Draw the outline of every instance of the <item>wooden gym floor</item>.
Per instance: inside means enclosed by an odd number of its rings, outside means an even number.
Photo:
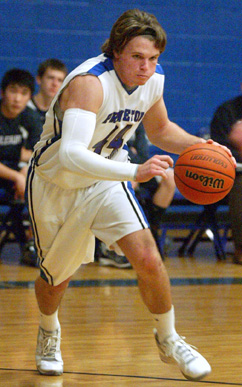
[[[211,243],[201,242],[198,247],[193,258],[178,258],[176,254],[176,243],[171,249],[165,263],[171,279],[173,299],[176,312],[176,326],[179,333],[187,338],[188,342],[198,347],[199,351],[205,356],[212,366],[212,373],[203,381],[197,383],[186,381],[176,366],[164,364],[160,361],[152,332],[153,324],[149,313],[141,302],[133,269],[122,270],[113,268],[101,267],[96,264],[91,264],[81,267],[75,275],[62,303],[59,314],[62,327],[62,352],[65,365],[65,371],[62,377],[45,377],[38,374],[35,367],[34,356],[38,323],[38,314],[34,293],[34,281],[38,273],[38,269],[19,265],[17,246],[11,245],[1,254],[0,272],[0,387],[68,387],[83,386],[116,387],[131,386],[137,387],[150,386],[154,387],[217,386],[242,386],[242,267],[232,264],[228,258],[225,262],[216,261]]]

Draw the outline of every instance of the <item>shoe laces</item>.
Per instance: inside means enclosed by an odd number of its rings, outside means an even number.
[[[42,352],[43,356],[54,357],[57,350],[59,350],[58,345],[60,343],[60,339],[58,335],[58,333],[53,335],[53,333],[51,332],[47,332],[43,330],[43,336],[41,345],[42,349]]]
[[[179,360],[181,360],[185,363],[187,364],[194,360],[197,356],[194,354],[193,349],[198,349],[194,346],[189,344],[184,341],[185,337],[181,336],[180,335],[177,339],[173,340],[170,341],[171,344],[173,344],[170,348],[171,352],[175,358],[179,358]],[[168,347],[169,349],[169,345],[168,343]]]

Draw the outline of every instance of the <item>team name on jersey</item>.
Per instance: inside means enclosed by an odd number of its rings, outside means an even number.
[[[140,112],[139,110],[135,110],[125,109],[126,110],[121,110],[118,112],[114,112],[110,113],[102,123],[114,123],[124,121],[133,122],[137,122],[141,121],[144,115],[144,112]]]
[[[0,145],[5,145],[3,146],[10,145],[14,145],[21,144],[22,142],[22,135],[18,134],[16,135],[5,135],[7,136],[0,135]]]

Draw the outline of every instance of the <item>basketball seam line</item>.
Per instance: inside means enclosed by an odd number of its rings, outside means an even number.
[[[203,148],[197,147],[199,148],[189,149],[183,153],[180,154],[180,157],[191,152],[199,150],[199,151],[204,150],[211,151],[211,150],[216,153],[217,153],[222,156],[233,166],[233,162],[231,160],[227,155],[223,153],[218,150],[213,149],[204,147]]]

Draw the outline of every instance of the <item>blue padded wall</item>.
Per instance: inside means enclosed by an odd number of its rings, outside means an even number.
[[[223,101],[239,94],[242,81],[242,31],[241,27],[242,13],[242,2],[237,0],[162,0],[112,1],[92,0],[88,1],[74,0],[0,0],[0,76],[8,69],[16,66],[27,69],[35,75],[38,64],[49,57],[55,57],[64,61],[70,71],[88,57],[97,55],[100,51],[100,46],[108,36],[113,23],[120,14],[127,9],[136,7],[155,14],[167,33],[168,39],[167,47],[160,60],[166,74],[165,91],[164,95],[170,118],[192,133],[196,132],[201,127],[208,125],[215,109]]]

